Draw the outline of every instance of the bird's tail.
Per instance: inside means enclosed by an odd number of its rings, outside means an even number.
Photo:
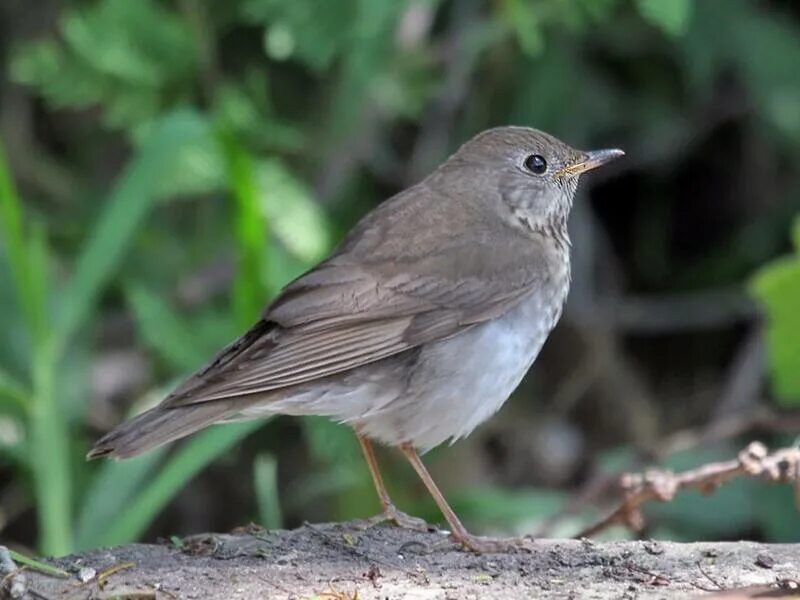
[[[120,425],[97,441],[87,455],[87,459],[104,457],[115,458],[128,458],[188,435],[213,423],[234,415],[241,409],[241,403],[230,400],[218,400],[170,407],[157,406]]]

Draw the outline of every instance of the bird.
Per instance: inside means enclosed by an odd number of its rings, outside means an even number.
[[[419,453],[465,437],[500,409],[528,371],[561,315],[570,285],[570,240],[567,223],[580,176],[625,154],[619,149],[581,151],[540,130],[516,125],[487,129],[467,141],[424,179],[379,204],[355,225],[328,257],[284,287],[250,328],[171,392],[161,403],[113,429],[95,443],[86,458],[127,458],[190,434],[213,423],[278,415],[323,415],[352,428],[360,444],[381,505],[381,517],[406,527],[417,527],[421,521],[397,509],[386,490],[373,449],[374,442],[399,449],[425,485],[448,523],[450,538],[475,553],[501,551],[508,546],[500,540],[473,535],[461,523],[421,461]]]

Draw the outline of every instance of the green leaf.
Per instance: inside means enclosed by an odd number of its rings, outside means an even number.
[[[153,121],[169,107],[177,107],[191,98],[196,54],[189,23],[175,14],[165,3],[154,0],[97,0],[79,8],[64,10],[60,15],[59,28],[62,39],[57,42],[49,39],[22,45],[12,59],[11,72],[17,81],[37,87],[48,103],[55,107],[84,107],[98,104],[103,106],[105,121],[115,127],[124,127],[132,131],[143,123]]]
[[[168,10],[164,4],[153,0],[101,0],[83,10],[67,12],[61,22],[60,27],[67,46],[74,54],[75,58],[82,61],[98,73],[134,86],[151,87],[173,80],[191,69],[193,60],[191,32],[187,22]]]
[[[42,326],[47,326],[46,324],[50,319],[48,312],[48,306],[51,296],[49,288],[50,274],[49,270],[50,256],[47,234],[43,223],[35,222],[31,226],[28,248],[29,282],[30,282],[31,300],[34,304],[33,311],[38,316],[39,322]],[[40,341],[51,335],[50,330],[39,332],[38,337]]]
[[[58,343],[62,346],[84,326],[105,287],[112,277],[135,234],[153,205],[159,183],[169,176],[174,165],[174,158],[182,147],[201,142],[209,133],[204,120],[195,113],[180,111],[169,114],[159,121],[123,173],[77,261],[73,275],[62,295],[57,324]]]
[[[306,263],[312,263],[319,260],[329,251],[331,242],[327,220],[319,205],[315,202],[310,192],[278,159],[260,161],[256,169],[256,174],[258,185],[258,197],[260,209],[270,228],[289,251]]]
[[[243,0],[241,11],[246,20],[265,25],[264,46],[265,51],[272,59],[281,60],[295,57],[309,67],[319,72],[324,71],[339,54],[343,51],[350,40],[353,28],[363,17],[363,11],[358,10],[359,4],[358,0],[343,0],[316,2],[286,2],[282,0]],[[380,4],[375,1],[371,4]]]
[[[259,513],[260,525],[267,529],[279,529],[282,524],[281,510],[278,493],[277,462],[274,456],[267,454],[260,454],[254,459],[253,468],[254,486]]]
[[[779,259],[762,268],[751,281],[751,289],[763,305],[766,316],[766,337],[769,359],[769,370],[774,391],[785,404],[795,406],[800,404],[800,344],[796,343],[800,335],[800,258],[800,245],[795,255]],[[793,234],[796,244],[800,236],[800,218],[794,223]]]
[[[42,553],[49,555],[61,555],[69,553],[72,549],[71,528],[72,495],[71,440],[69,436],[69,424],[64,416],[55,385],[56,354],[52,344],[48,343],[37,348],[34,358],[32,404],[28,426],[29,432],[30,464],[32,468],[40,539],[39,547]]]
[[[157,194],[160,199],[166,199],[176,196],[186,196],[190,197],[219,191],[224,188],[225,181],[224,166],[217,146],[212,136],[198,138],[196,143],[183,145],[177,151],[173,158],[173,167],[169,177],[162,179],[158,187]]]
[[[178,317],[164,301],[141,285],[130,285],[127,291],[127,297],[136,321],[138,333],[150,347],[154,349],[176,370],[185,372],[193,370],[203,363],[208,357],[203,345],[197,343],[196,335],[188,324]]]
[[[671,36],[680,36],[687,31],[690,21],[692,9],[692,0],[635,0],[641,17]]]
[[[112,545],[126,543],[138,538],[169,501],[201,470],[208,464],[229,450],[232,446],[264,423],[263,420],[213,426],[190,439],[174,454],[136,497],[132,498],[118,517],[108,528],[93,538],[98,545]]]
[[[535,4],[526,0],[504,0],[504,16],[509,27],[513,30],[520,47],[525,54],[532,57],[540,55],[544,49],[544,40],[541,29],[540,19]]]
[[[7,257],[20,310],[25,319],[29,335],[36,345],[41,343],[47,334],[46,293],[43,282],[47,279],[44,233],[42,229],[36,229],[30,240],[26,240],[26,233],[23,221],[22,205],[8,169],[3,146],[0,141],[0,235],[5,244]]]
[[[215,90],[214,99],[214,118],[219,127],[232,134],[253,151],[282,152],[298,153],[302,151],[306,142],[304,134],[298,125],[292,123],[274,107],[272,99],[271,81],[263,69],[253,66],[246,69],[239,82],[219,85]]]
[[[233,292],[234,311],[241,326],[248,326],[256,319],[269,295],[266,286],[267,262],[268,254],[266,230],[261,215],[258,187],[254,162],[250,155],[234,136],[225,132],[220,132],[218,138],[225,159],[228,184],[234,201],[234,229],[236,237],[238,254],[238,269]]]
[[[42,227],[32,227],[26,240],[21,205],[8,172],[2,146],[0,145],[0,231],[6,242],[6,250],[20,308],[27,321],[28,333],[34,343],[31,361],[32,390],[25,403],[29,420],[27,424],[30,450],[28,458],[34,485],[41,550],[48,554],[63,554],[71,549],[69,525],[72,503],[69,426],[56,395],[54,380],[56,358],[47,321],[46,309],[47,305],[48,258],[45,232]],[[8,384],[7,388],[12,397],[19,398],[16,384]]]
[[[30,392],[20,383],[4,370],[0,367],[0,407],[4,402],[8,402],[18,409],[26,409],[30,401]]]
[[[12,58],[11,67],[12,77],[16,82],[36,87],[47,103],[57,108],[70,107],[86,107],[103,99],[103,84],[84,64],[65,59],[62,49],[56,42],[50,39],[43,39],[22,46]]]

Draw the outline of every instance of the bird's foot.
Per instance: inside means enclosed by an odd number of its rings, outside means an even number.
[[[415,531],[428,533],[436,528],[429,524],[423,519],[409,515],[399,510],[391,503],[384,509],[383,513],[367,520],[367,527],[371,527],[382,523],[388,521],[393,523],[399,527]]]
[[[461,533],[450,533],[450,540],[462,546],[468,550],[479,554],[500,553],[505,553],[514,552],[525,548],[527,544],[532,541],[532,537],[493,538],[489,537],[477,536],[465,532]]]

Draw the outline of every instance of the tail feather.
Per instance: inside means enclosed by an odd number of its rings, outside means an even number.
[[[128,458],[188,435],[215,422],[234,415],[241,409],[241,401],[221,400],[171,407],[157,406],[120,425],[97,441],[87,455],[87,459],[104,457],[115,458]]]

